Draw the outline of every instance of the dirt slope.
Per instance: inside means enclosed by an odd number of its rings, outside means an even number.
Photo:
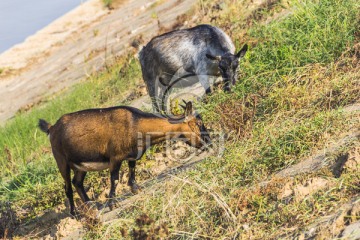
[[[148,39],[158,33],[159,28],[158,19],[162,27],[171,26],[179,15],[186,13],[196,2],[188,0],[147,1],[143,0],[127,0],[115,9],[111,10],[103,8],[100,0],[90,0],[59,19],[29,38],[23,43],[16,46],[0,55],[0,68],[2,72],[0,76],[0,123],[3,123],[14,115],[19,109],[28,107],[44,98],[79,81],[94,71],[98,70],[116,56],[122,55],[129,50],[131,41],[141,34],[144,40]]]

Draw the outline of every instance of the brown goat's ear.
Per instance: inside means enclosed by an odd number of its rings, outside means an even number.
[[[194,118],[195,114],[195,112],[193,108],[193,105],[191,101],[190,101],[186,103],[185,111],[184,116],[185,114],[185,120],[184,120],[185,122],[189,121]]]

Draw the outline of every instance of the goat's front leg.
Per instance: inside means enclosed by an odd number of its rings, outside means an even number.
[[[210,83],[209,76],[205,75],[198,75],[198,78],[200,83],[205,90],[205,94],[207,95],[211,93],[212,93],[212,86],[211,88]]]
[[[136,161],[128,161],[129,171],[129,175],[128,186],[130,186],[131,190],[132,193],[137,194],[139,192],[140,188],[137,184],[135,178],[135,171]]]
[[[110,200],[109,202],[109,206],[110,210],[113,210],[114,200],[116,187],[119,181],[119,172],[122,162],[122,160],[118,161],[116,160],[112,160],[114,161],[110,161],[110,183],[111,183],[109,195]]]

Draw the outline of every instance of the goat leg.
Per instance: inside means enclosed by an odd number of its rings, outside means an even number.
[[[69,201],[70,207],[70,213],[73,217],[77,217],[77,215],[75,211],[75,206],[73,196],[73,192],[71,182],[70,168],[69,165],[65,164],[61,164],[65,161],[60,161],[62,160],[60,155],[55,151],[53,151],[54,153],[55,158],[61,174],[65,182],[64,188],[65,190],[66,195]]]
[[[128,161],[129,171],[129,175],[128,186],[130,186],[131,190],[131,191],[133,194],[137,194],[139,192],[140,188],[141,187],[137,185],[135,177],[135,171],[136,161]]]
[[[74,176],[72,182],[75,187],[75,188],[83,202],[86,202],[90,201],[88,195],[87,195],[83,185],[84,179],[86,175],[87,172],[75,170],[74,172]]]
[[[122,162],[122,161],[111,160],[110,163],[110,171],[111,177],[110,179],[111,183],[109,197],[110,198],[109,202],[109,206],[110,210],[113,210],[114,204],[114,200],[116,187],[119,181],[119,172]]]

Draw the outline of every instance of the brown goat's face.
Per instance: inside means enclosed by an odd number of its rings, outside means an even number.
[[[205,126],[204,125],[200,115],[196,115],[196,114],[192,107],[192,103],[188,102],[186,105],[185,112],[185,121],[189,127],[190,131],[185,133],[184,134],[191,144],[195,146],[196,148],[200,148],[211,143],[210,137],[208,132]]]

